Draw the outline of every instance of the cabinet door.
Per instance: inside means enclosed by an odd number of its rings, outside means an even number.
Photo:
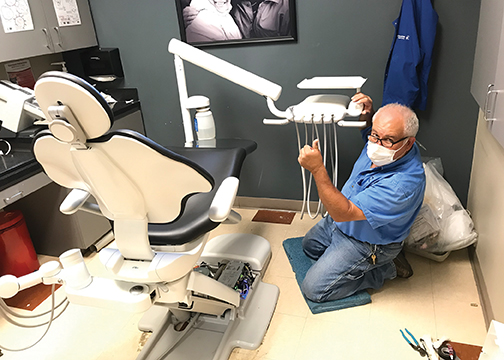
[[[479,25],[473,72],[473,76],[471,86],[471,92],[484,113],[484,117],[488,122],[488,128],[497,140],[504,146],[504,1],[500,0],[482,0],[481,5]]]
[[[88,0],[76,0],[81,24],[77,25],[63,26],[59,25],[54,3],[55,0],[41,0],[44,8],[49,30],[54,46],[54,51],[59,52],[98,45],[97,41],[89,5]]]
[[[488,96],[486,113],[488,114],[486,119],[493,119],[488,121],[488,129],[504,148],[504,25],[501,34],[501,43],[498,54],[497,61],[497,66],[494,83],[495,84],[491,92]]]
[[[504,1],[500,0],[482,0],[481,4],[478,33],[473,69],[473,74],[471,86],[471,93],[481,108],[485,108],[486,97],[489,84],[495,84],[495,79],[497,68],[503,21],[504,7]]]
[[[0,55],[0,62],[11,60],[52,53],[53,46],[47,25],[46,19],[44,15],[44,11],[40,0],[29,0],[28,2],[33,23],[34,30],[5,33],[3,26],[0,29],[0,42],[1,46]]]

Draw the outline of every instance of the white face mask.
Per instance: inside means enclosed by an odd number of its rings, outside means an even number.
[[[401,150],[403,148],[407,141],[398,149],[396,150],[389,149],[382,146],[377,143],[374,143],[368,140],[367,150],[367,154],[371,161],[377,166],[383,166],[392,163],[398,159],[394,159],[394,155],[395,155],[397,151]]]

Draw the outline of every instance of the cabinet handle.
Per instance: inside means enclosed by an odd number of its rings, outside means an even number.
[[[63,45],[61,35],[59,28],[60,27],[54,27],[54,29],[58,37],[58,40],[57,45],[62,48],[63,48]]]
[[[20,191],[15,194],[9,197],[5,198],[4,199],[4,203],[7,205],[9,205],[13,203],[23,197],[23,193],[24,192]]]
[[[50,35],[49,34],[46,28],[43,28],[41,29],[44,34],[46,38],[46,47],[50,50],[52,50],[50,45],[51,43]]]
[[[499,93],[503,93],[504,91],[504,90],[493,90],[494,84],[489,84],[488,86],[486,95],[485,99],[485,103],[483,111],[484,111],[484,119],[487,121],[493,121],[500,120],[495,117],[495,106],[497,101],[497,97]],[[492,96],[493,94],[493,101],[490,100]]]

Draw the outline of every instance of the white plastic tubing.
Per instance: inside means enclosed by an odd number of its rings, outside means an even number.
[[[329,159],[332,170],[332,181],[334,186],[337,186],[338,170],[338,155],[337,134],[336,127],[337,123],[332,118],[330,123],[324,123],[321,125],[323,129],[323,138],[321,139],[318,126],[313,120],[311,123],[304,122],[304,144],[301,144],[301,136],[298,122],[295,123],[298,146],[300,150],[305,143],[311,145],[315,139],[319,139],[319,148],[322,153],[324,165],[327,168],[328,163],[327,158],[329,155]],[[313,177],[310,172],[308,183],[307,182],[306,173],[308,171],[301,167],[302,180],[303,184],[303,203],[301,213],[301,220],[303,217],[306,211],[312,220],[319,215],[326,216],[326,212],[320,199],[319,199],[315,213],[312,213],[310,206],[310,201]]]

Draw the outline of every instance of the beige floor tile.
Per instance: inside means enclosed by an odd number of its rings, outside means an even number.
[[[137,323],[137,317],[132,314],[70,304],[70,305],[60,318],[54,320],[49,331],[42,341],[32,348],[21,353],[9,353],[8,360],[27,359],[49,359],[53,360],[60,359],[69,359],[84,360],[95,359],[103,352],[110,348],[110,345],[117,342],[116,334],[120,332],[127,327]],[[45,330],[45,326],[39,329],[8,329],[7,333],[18,340],[4,338],[5,332],[3,326],[1,339],[2,345],[19,346],[33,343],[34,339],[39,338]]]
[[[419,335],[436,333],[436,320],[434,310],[433,298],[429,275],[420,276],[416,275],[408,279],[395,279],[387,282],[381,290],[372,292],[371,298],[372,300],[371,307],[370,324],[371,328],[380,329],[400,336],[399,329],[407,328],[412,332]]]
[[[283,248],[276,253],[274,253],[270,264],[266,272],[265,280],[271,275],[291,278],[295,278],[295,274],[292,270],[291,265]]]
[[[412,360],[427,359],[421,357],[419,353],[412,349],[403,338],[399,330],[400,329],[392,329],[381,326],[381,324],[371,324],[369,329],[363,331],[363,344],[361,353],[362,357],[376,360],[388,360],[393,359]],[[419,342],[421,336],[426,335],[413,327],[412,329],[408,328],[414,335]],[[358,359],[355,355],[348,359]]]
[[[436,299],[434,305],[436,318],[437,334],[438,337],[446,336],[452,340],[458,342],[483,346],[487,331],[483,316],[481,306],[472,306],[468,301],[461,301],[455,298],[451,299]]]
[[[109,346],[101,354],[97,356],[96,360],[134,360],[138,357],[139,351],[139,346],[140,340],[142,336],[142,332],[136,329],[127,328],[120,331],[116,333],[111,342]]]
[[[453,251],[448,258],[443,262],[439,263],[433,262],[431,266],[432,272],[432,282],[435,300],[441,299],[446,300],[454,299],[478,303],[479,299],[478,292],[467,250]]]
[[[273,255],[275,255],[282,247],[282,242],[286,238],[285,234],[287,229],[290,225],[280,224],[275,224],[259,222],[250,222],[245,231],[246,233],[258,235],[263,237],[269,241],[270,243]]]
[[[304,219],[300,219],[300,215],[298,212],[295,216],[291,225],[287,230],[286,234],[287,238],[298,237],[303,237],[308,231],[312,227],[322,218],[318,217],[315,219],[311,219],[306,213],[303,218]]]
[[[295,358],[300,360],[311,359],[360,359],[367,358],[362,353],[366,340],[362,330],[366,328],[367,324],[357,324],[359,323],[341,325],[333,322],[321,320],[315,317],[308,317],[301,338]]]
[[[280,293],[276,308],[275,313],[297,316],[306,317],[310,311],[295,279],[286,277],[276,276],[270,276],[264,281],[278,286],[280,290]]]
[[[232,352],[229,358],[229,360],[253,360],[255,357],[257,353],[256,351],[247,350],[239,348],[235,348]]]
[[[261,359],[280,360],[293,359],[298,350],[298,347],[305,324],[306,318],[278,313],[275,313],[262,345],[256,351],[256,356],[252,359],[257,360]]]

